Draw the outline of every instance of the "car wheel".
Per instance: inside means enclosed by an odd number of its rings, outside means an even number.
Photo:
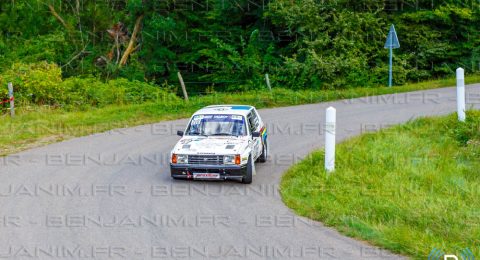
[[[251,156],[250,156],[247,163],[247,169],[246,176],[243,177],[242,182],[242,183],[247,184],[251,184],[252,182],[253,176],[255,169],[254,163]]]
[[[268,147],[266,139],[263,145],[262,152],[263,153],[259,156],[258,161],[262,163],[263,163],[267,161],[268,151]]]

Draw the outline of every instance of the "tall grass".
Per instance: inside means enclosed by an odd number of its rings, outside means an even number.
[[[336,171],[328,175],[323,169],[323,151],[317,151],[287,172],[281,183],[281,194],[286,204],[301,215],[321,221],[350,236],[366,240],[399,253],[405,254],[418,259],[426,259],[433,247],[452,253],[468,247],[476,256],[480,255],[480,111],[468,111],[466,124],[457,121],[456,115],[438,118],[424,118],[375,133],[366,134],[346,141],[338,146]]]

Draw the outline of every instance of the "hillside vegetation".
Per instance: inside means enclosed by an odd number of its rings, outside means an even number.
[[[221,91],[260,90],[266,88],[263,74],[268,73],[274,86],[292,89],[340,89],[385,84],[388,70],[388,52],[383,47],[389,24],[395,24],[402,47],[394,51],[394,81],[396,85],[452,75],[455,68],[462,65],[468,74],[479,70],[480,54],[480,5],[479,1],[433,0],[401,0],[397,1],[343,0],[322,1],[306,0],[235,1],[179,0],[154,1],[150,0],[17,0],[13,1],[0,1],[0,84],[5,87],[6,81],[14,81],[20,102],[71,108],[128,103],[140,103],[170,92],[179,93],[176,72],[181,71],[191,95]],[[0,99],[6,99],[6,88],[1,87]]]

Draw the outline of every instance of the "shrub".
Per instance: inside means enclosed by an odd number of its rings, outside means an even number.
[[[13,64],[11,68],[5,72],[0,77],[0,84],[2,87],[2,97],[6,98],[6,92],[5,87],[8,82],[12,82],[15,89],[15,96],[17,100],[25,101],[38,104],[52,104],[59,92],[61,92],[60,85],[62,81],[61,74],[61,69],[55,64],[44,62],[30,64],[18,63]]]
[[[48,105],[64,108],[68,110],[88,109],[90,107],[101,107],[112,104],[137,104],[150,101],[178,100],[178,97],[168,91],[168,86],[159,86],[135,80],[131,81],[123,78],[116,79],[105,82],[91,76],[82,78],[72,77],[62,80],[61,74],[61,70],[57,65],[44,62],[39,63],[29,64],[18,63],[14,64],[12,68],[0,75],[0,84],[5,87],[9,81],[15,85],[15,96],[18,101],[31,104]],[[1,98],[7,97],[7,89],[2,87]]]

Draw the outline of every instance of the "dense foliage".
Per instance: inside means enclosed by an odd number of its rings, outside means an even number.
[[[104,82],[92,77],[70,77],[62,80],[61,70],[56,64],[42,62],[29,64],[17,63],[13,64],[11,69],[5,71],[0,79],[0,85],[7,85],[8,81],[14,84],[16,93],[15,96],[19,102],[28,104],[31,103],[62,108],[66,110],[73,110],[85,109],[91,107],[103,107],[107,105],[139,104],[147,101],[180,100],[177,96],[163,88],[148,83],[135,80],[130,80],[122,78],[114,79]],[[3,88],[1,93],[6,96],[7,89]]]
[[[458,65],[470,72],[479,70],[480,58],[480,2],[473,0],[466,1],[448,0],[391,0],[383,1],[361,0],[264,0],[260,1],[154,0],[17,0],[0,2],[0,67],[3,85],[6,75],[16,74],[12,70],[45,62],[56,68],[52,80],[61,80],[58,76],[60,68],[63,78],[76,77],[103,81],[120,78],[152,83],[156,85],[178,85],[176,73],[181,70],[190,92],[243,90],[265,88],[264,74],[268,72],[273,85],[296,89],[310,88],[319,89],[344,88],[385,84],[388,67],[388,53],[383,46],[390,23],[395,24],[402,48],[394,51],[394,76],[395,84],[451,75]],[[33,102],[53,103],[50,97],[36,93]],[[48,92],[39,83],[33,91]],[[52,84],[45,84],[45,88],[58,88]]]

